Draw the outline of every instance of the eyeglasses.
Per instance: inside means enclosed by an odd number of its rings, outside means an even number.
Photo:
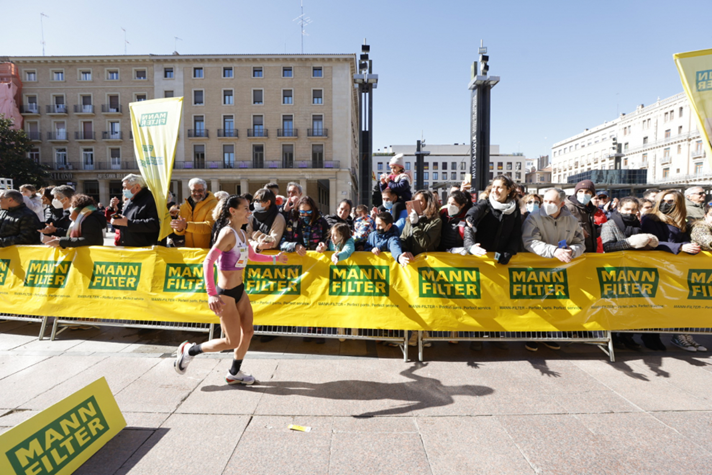
[[[691,193],[693,195],[706,195],[706,192],[702,191],[701,192]]]

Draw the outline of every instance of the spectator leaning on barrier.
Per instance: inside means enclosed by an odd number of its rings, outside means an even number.
[[[41,201],[44,206],[44,218],[40,221],[45,222],[60,218],[63,213],[63,208],[56,209],[52,204],[53,197],[52,192],[53,186],[48,186],[40,190]]]
[[[355,245],[354,240],[351,235],[351,228],[345,223],[337,223],[331,228],[329,233],[330,235],[328,246],[329,251],[334,251],[331,259],[334,264],[349,258],[355,250]]]
[[[639,218],[649,213],[653,210],[654,206],[654,202],[648,199],[642,198],[644,199],[639,200],[640,205],[638,214]]]
[[[585,252],[597,252],[597,239],[600,233],[599,227],[595,222],[595,215],[599,208],[591,201],[596,193],[595,186],[591,180],[583,180],[576,185],[574,195],[568,196],[566,200],[566,206],[569,211],[579,222],[582,228],[585,242]],[[601,195],[597,199],[601,200]]]
[[[522,207],[519,209],[522,210],[522,222],[526,219],[531,212],[536,212],[540,209],[542,202],[542,197],[536,194],[527,194],[521,199]]]
[[[704,207],[706,194],[703,188],[699,186],[694,186],[685,190],[685,203],[688,223],[704,218]]]
[[[501,174],[493,179],[487,199],[478,201],[467,214],[466,219],[468,225],[465,230],[464,244],[468,251],[472,254],[481,256],[488,252],[496,252],[497,263],[508,265],[510,258],[517,253],[521,246],[522,232],[522,221],[519,208],[517,191],[511,178]]]
[[[404,228],[408,217],[408,213],[406,207],[405,202],[399,199],[399,197],[388,188],[386,188],[381,192],[382,200],[382,205],[378,208],[373,208],[370,216],[375,220],[376,215],[381,212],[390,212],[394,219],[394,224],[400,233]]]
[[[364,251],[369,251],[378,256],[382,252],[390,252],[395,261],[400,262],[399,258],[403,253],[400,238],[400,233],[394,224],[392,214],[385,212],[381,212],[376,217],[376,230],[370,233],[364,247]]]
[[[123,194],[127,201],[124,203],[122,215],[116,215],[111,219],[111,224],[119,229],[120,233],[119,246],[138,247],[152,246],[157,244],[160,226],[155,200],[151,192],[146,186],[144,179],[140,175],[130,174],[122,179]]]
[[[4,190],[0,196],[0,247],[6,247],[14,245],[27,244],[40,244],[40,236],[37,230],[42,226],[36,214],[28,208],[23,199],[23,195],[18,190]]]
[[[683,252],[690,254],[699,254],[700,246],[691,241],[689,230],[686,220],[685,198],[680,191],[667,191],[663,193],[659,193],[656,199],[656,206],[653,212],[644,216],[641,221],[643,232],[653,234],[658,238],[659,243],[655,250],[662,250],[676,254]],[[704,351],[700,345],[695,342],[691,335],[683,334],[673,335],[672,344],[688,351]],[[658,334],[647,334],[642,337],[647,347],[653,346],[657,349],[664,351],[665,347],[661,342]]]
[[[286,221],[298,219],[298,211],[297,209],[299,201],[303,195],[303,191],[301,185],[295,182],[289,182],[287,188],[287,198],[283,206],[279,210],[284,216]]]
[[[641,224],[637,216],[638,208],[638,200],[632,196],[621,199],[619,203],[619,209],[612,212],[609,220],[602,225],[601,234],[602,245],[606,253],[634,249],[640,250],[657,248],[658,239],[655,235],[642,233]],[[637,350],[641,347],[634,339],[632,333],[621,333],[615,332],[613,336],[613,344],[617,348],[622,346],[632,350]]]
[[[347,199],[343,199],[339,203],[337,207],[336,214],[332,215],[328,215],[324,217],[330,227],[332,227],[336,224],[341,223],[347,224],[350,229],[353,229],[353,220],[350,215],[353,208],[353,204],[351,200]]]
[[[357,248],[365,243],[369,236],[369,234],[375,230],[375,224],[374,219],[369,216],[368,209],[365,205],[358,205],[355,210],[356,219],[354,221],[353,237]]]
[[[46,222],[45,228],[40,230],[41,233],[51,236],[57,236],[61,237],[66,236],[67,230],[72,222],[69,217],[70,213],[69,209],[71,204],[71,200],[75,193],[74,189],[66,184],[52,188],[53,199],[52,204],[56,209],[62,209],[62,216],[56,219],[51,219]]]
[[[419,214],[414,208],[409,215],[401,235],[402,247],[405,252],[401,259],[412,260],[413,256],[426,252],[432,252],[437,251],[441,239],[442,229],[442,221],[433,195],[430,191],[424,190],[419,190],[414,197],[414,201],[419,202],[421,212]]]
[[[450,192],[448,197],[447,206],[440,210],[440,217],[442,221],[442,230],[441,238],[438,250],[444,252],[451,252],[466,255],[467,251],[464,245],[464,239],[466,223],[465,218],[467,212],[473,206],[468,194],[458,190]]]
[[[704,218],[695,222],[692,229],[691,236],[692,241],[700,246],[701,250],[706,251],[712,251],[712,207],[707,203],[704,207]]]
[[[47,241],[46,244],[53,247],[60,247],[64,248],[90,246],[102,246],[104,242],[103,229],[105,229],[107,224],[105,217],[97,208],[94,199],[84,194],[75,194],[71,200],[70,217],[71,222],[66,236],[62,237],[56,236]]]
[[[255,193],[253,201],[254,210],[249,219],[246,231],[249,243],[256,252],[263,250],[274,249],[278,248],[284,232],[286,224],[284,217],[279,211],[275,202],[276,198],[272,191],[267,188],[262,188]]]
[[[25,204],[34,212],[36,213],[40,222],[44,222],[45,220],[43,203],[41,197],[37,194],[37,190],[35,186],[27,184],[25,185],[21,185],[19,189],[23,196]]]
[[[210,247],[210,240],[214,222],[213,212],[218,202],[214,195],[207,190],[207,183],[203,180],[199,178],[194,178],[189,181],[189,187],[191,194],[180,208],[180,217],[170,223],[176,234],[180,236],[185,236],[185,246],[195,248],[206,248]]]
[[[320,214],[315,202],[309,196],[303,196],[297,204],[298,218],[296,221],[292,220],[287,221],[285,230],[280,243],[280,250],[286,252],[296,252],[301,256],[305,256],[307,251],[315,251],[319,245],[325,246],[329,237],[328,232],[329,228],[327,223]]]

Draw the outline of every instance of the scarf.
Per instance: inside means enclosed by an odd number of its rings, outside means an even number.
[[[627,219],[622,216],[619,212],[613,211],[610,216],[610,218],[616,225],[620,231],[624,233],[626,238],[641,232],[641,224],[638,219],[635,215],[632,219]]]
[[[499,211],[504,215],[508,215],[514,212],[517,206],[516,201],[514,200],[510,200],[504,203],[502,203],[496,200],[490,195],[488,198],[490,204],[492,208]]]
[[[67,237],[76,238],[81,236],[81,224],[85,218],[97,209],[94,205],[90,205],[83,208],[78,214],[76,220],[71,223],[67,231]]]
[[[269,209],[258,211],[253,211],[254,221],[253,225],[253,229],[258,230],[264,234],[269,235],[273,223],[278,213],[278,208],[274,205],[270,205]]]

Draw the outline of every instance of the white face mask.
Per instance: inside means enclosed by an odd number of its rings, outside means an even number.
[[[539,204],[537,203],[530,203],[532,204],[527,204],[526,207],[527,211],[531,213],[539,210]]]
[[[264,208],[260,202],[254,202],[253,205],[254,211],[258,211],[258,212],[263,210]]]
[[[583,205],[585,206],[591,201],[592,197],[592,196],[584,192],[580,192],[575,196],[577,196],[577,200]]]
[[[550,216],[556,213],[560,209],[559,206],[553,203],[543,203],[543,208],[546,214]]]
[[[460,212],[460,208],[456,205],[453,204],[449,205],[448,206],[448,212],[450,216],[455,216]]]
[[[55,197],[52,201],[52,206],[59,209],[63,208],[63,203],[57,199]]]

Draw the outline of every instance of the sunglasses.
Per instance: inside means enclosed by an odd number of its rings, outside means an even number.
[[[706,192],[702,191],[702,192],[691,193],[691,194],[696,195],[706,195]]]
[[[312,210],[304,211],[300,210],[299,212],[300,216],[308,216],[312,214]]]

